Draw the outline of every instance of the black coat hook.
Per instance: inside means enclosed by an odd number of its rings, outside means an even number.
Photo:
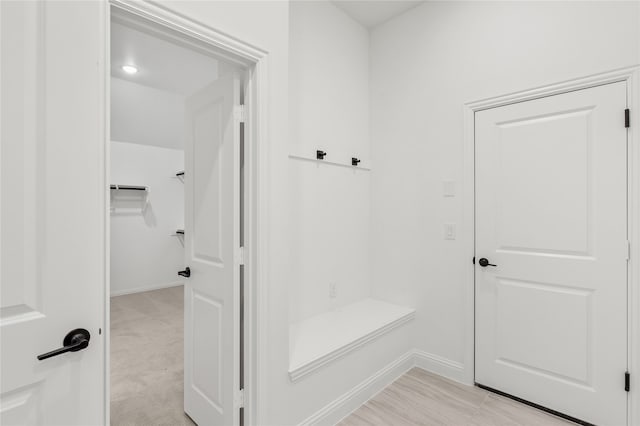
[[[327,153],[321,150],[317,150],[316,153],[316,158],[319,160],[324,160],[324,158],[327,154]]]
[[[358,166],[358,163],[362,161],[361,160],[357,158],[353,157],[352,156],[351,161],[352,166]]]

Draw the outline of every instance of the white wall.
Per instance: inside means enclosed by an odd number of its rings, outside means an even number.
[[[465,344],[471,337],[464,334],[464,293],[474,284],[463,281],[465,268],[471,268],[471,259],[463,257],[460,241],[444,241],[443,222],[456,222],[459,230],[463,215],[460,193],[462,181],[463,103],[640,63],[639,2],[428,2],[373,30],[371,44],[372,151],[375,168],[372,174],[372,231],[374,295],[401,303],[417,303],[415,346],[426,352],[456,363],[464,363]],[[442,180],[455,180],[458,194],[455,198],[443,198]],[[468,362],[464,367],[468,375],[472,366]],[[460,377],[454,367],[448,374]]]
[[[111,78],[111,139],[116,140],[175,149],[183,149],[184,141],[184,113],[185,97],[174,93],[131,82],[118,78]]]
[[[111,180],[113,184],[142,185],[149,187],[148,198],[138,191],[111,191],[111,294],[116,295],[148,290],[181,284],[176,273],[184,267],[184,253],[183,240],[174,235],[177,228],[184,228],[184,186],[181,180],[175,177],[175,173],[184,168],[184,151],[130,143],[111,142]]]
[[[290,139],[291,145],[310,147],[309,153],[321,148],[328,153],[328,159],[339,154],[369,159],[369,35],[367,30],[326,0],[290,3],[289,117]],[[290,291],[290,321],[295,322],[339,306],[363,299],[370,295],[369,229],[370,223],[370,172],[291,158],[290,167],[292,221],[291,228],[293,251],[291,261],[292,273]],[[332,282],[336,284],[336,301],[330,301],[328,288]]]

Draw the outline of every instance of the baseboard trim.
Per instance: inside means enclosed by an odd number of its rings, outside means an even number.
[[[417,367],[430,372],[467,385],[464,379],[464,366],[460,363],[415,349],[408,352],[375,373],[368,378],[315,413],[300,423],[299,426],[334,425],[338,423],[360,407],[412,368]]]
[[[458,362],[419,350],[414,350],[415,366],[427,371],[457,382],[466,385],[472,385],[466,381],[464,365]]]
[[[175,282],[159,284],[152,285],[133,288],[124,290],[114,291],[110,292],[110,297],[120,296],[124,295],[137,293],[168,288],[173,287],[180,286],[185,283],[181,281],[175,281]]]

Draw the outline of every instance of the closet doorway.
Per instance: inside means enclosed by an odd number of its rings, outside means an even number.
[[[248,183],[245,175],[245,129],[244,98],[250,84],[251,69],[241,60],[198,40],[114,7],[111,14],[110,67],[110,259],[110,424],[226,425],[243,423],[244,356],[245,245],[245,211]]]

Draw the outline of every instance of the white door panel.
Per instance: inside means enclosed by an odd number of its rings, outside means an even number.
[[[626,107],[626,84],[621,82],[476,112],[476,255],[498,266],[481,267],[476,261],[476,382],[580,419],[599,424],[626,424],[626,396],[623,385],[627,361],[626,313],[627,269],[627,151],[623,114]]]
[[[230,425],[238,423],[238,410],[234,408],[234,394],[239,388],[239,267],[236,256],[239,245],[239,136],[239,123],[234,116],[234,107],[239,104],[240,83],[236,76],[219,79],[187,100],[185,151],[185,257],[192,274],[185,286],[185,412],[200,425]]]
[[[104,181],[104,70],[103,5],[96,2],[23,2],[1,1],[0,5],[1,29],[1,208],[0,223],[1,237],[0,258],[1,282],[0,305],[1,363],[0,424],[94,425],[104,423],[105,366],[103,322],[104,314],[106,185]],[[87,349],[38,361],[35,356],[61,347],[65,334],[76,328],[87,328],[91,336]]]

